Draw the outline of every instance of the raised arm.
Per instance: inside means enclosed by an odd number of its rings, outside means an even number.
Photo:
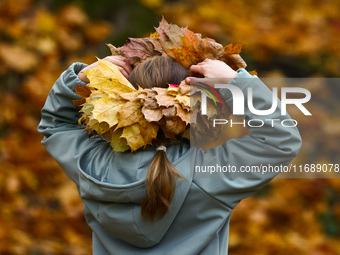
[[[78,120],[80,116],[77,109],[72,101],[81,98],[75,92],[74,86],[79,85],[86,85],[87,77],[82,72],[98,64],[96,62],[89,66],[81,63],[74,63],[61,75],[52,88],[48,96],[44,106],[41,112],[41,120],[37,130],[45,136],[42,143],[51,155],[59,164],[68,176],[78,185],[79,171],[78,160],[82,153],[86,151],[90,151],[90,156],[94,156],[98,149],[102,152],[96,158],[107,156],[112,153],[112,149],[107,141],[99,136],[88,138],[88,134],[78,124]],[[117,65],[124,75],[128,75],[131,71],[131,67],[127,63],[122,57],[110,57],[104,58]],[[96,163],[94,159],[92,162]]]
[[[239,172],[234,173],[226,172],[219,174],[201,174],[195,173],[194,182],[212,196],[226,204],[232,208],[238,204],[240,200],[253,194],[267,184],[267,183],[279,173],[241,173],[242,166],[258,166],[269,165],[273,166],[288,165],[297,154],[301,145],[301,138],[297,127],[283,127],[280,121],[290,119],[289,114],[281,115],[280,101],[278,99],[278,107],[272,114],[263,116],[253,114],[248,108],[246,102],[244,105],[244,114],[246,123],[252,119],[262,120],[264,124],[262,127],[248,127],[250,131],[250,136],[245,136],[239,139],[231,139],[221,146],[209,150],[205,152],[203,150],[192,148],[192,167],[195,172],[195,166],[231,166]],[[271,108],[272,102],[272,93],[262,81],[256,76],[252,76],[244,69],[239,69],[237,74],[224,63],[210,60],[203,64],[192,67],[193,71],[201,73],[211,78],[229,78],[229,84],[238,87],[243,93],[245,98],[247,98],[248,92],[248,88],[252,88],[253,92],[253,104],[255,109],[264,110]],[[233,105],[233,99],[230,90],[222,87],[219,91],[223,98],[225,103],[232,109]],[[267,119],[275,119],[274,125]]]

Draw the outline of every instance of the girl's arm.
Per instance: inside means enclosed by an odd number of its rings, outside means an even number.
[[[96,65],[97,62],[89,66],[81,63],[74,63],[61,75],[52,88],[48,96],[44,106],[41,112],[41,120],[37,130],[44,135],[42,143],[51,155],[59,164],[70,178],[77,184],[79,176],[78,159],[84,151],[89,150],[90,155],[94,155],[99,148],[103,157],[107,153],[111,153],[112,149],[107,141],[100,136],[94,136],[90,138],[83,128],[78,125],[78,121],[80,115],[72,100],[81,99],[75,92],[74,86],[79,85],[86,85],[87,78],[82,72]],[[127,68],[127,62],[121,57],[110,57],[104,58],[117,65],[118,69],[124,69],[124,75],[129,75],[131,68]]]
[[[239,171],[235,173],[225,172],[218,174],[201,173],[194,172],[194,182],[209,194],[226,204],[232,208],[236,206],[240,200],[253,194],[264,186],[274,177],[278,174],[277,172],[271,173],[241,173],[243,167],[250,166],[287,166],[297,154],[300,149],[301,143],[301,138],[297,127],[285,127],[281,125],[281,120],[291,120],[289,114],[281,115],[281,109],[280,102],[278,99],[278,107],[272,114],[264,116],[255,115],[248,109],[246,101],[244,105],[246,123],[252,119],[262,120],[264,124],[262,127],[248,127],[250,131],[250,136],[245,136],[239,139],[231,139],[221,146],[205,151],[192,148],[192,159],[191,164],[194,170],[202,166],[230,166]],[[247,99],[248,89],[251,87],[253,91],[253,104],[255,109],[270,109],[272,102],[272,93],[262,81],[256,76],[252,76],[244,69],[240,69],[237,73],[224,63],[219,61],[208,60],[203,63],[192,67],[193,71],[203,74],[209,78],[229,78],[229,84],[236,86],[242,90],[245,100]],[[223,88],[218,91],[223,97],[225,103],[232,109],[233,99],[229,89]],[[272,122],[267,119],[275,119],[274,124],[272,128]],[[195,81],[191,77],[191,82]],[[254,126],[259,124],[252,123]]]

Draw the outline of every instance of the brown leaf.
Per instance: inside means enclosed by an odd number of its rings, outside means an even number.
[[[166,120],[165,128],[167,132],[171,133],[176,135],[184,131],[186,127],[185,121],[184,123],[177,115],[176,117],[169,119]]]
[[[177,112],[176,109],[176,107],[174,106],[173,106],[166,108],[162,109],[162,112],[165,117],[175,117]]]
[[[143,113],[145,119],[149,122],[156,122],[160,120],[163,116],[162,111],[161,109],[149,109],[144,106],[142,109],[142,113]]]
[[[175,101],[181,104],[183,108],[189,111],[190,109],[190,97],[188,96],[180,95],[178,94],[175,99]]]
[[[167,94],[172,96],[176,96],[179,92],[179,87],[171,86],[169,86],[167,90]]]
[[[156,101],[159,106],[169,107],[174,105],[175,103],[174,97],[166,95],[158,95],[156,96],[155,97]]]
[[[128,58],[133,65],[140,63],[149,58],[153,56],[160,55],[161,55],[161,48],[159,44],[158,39],[154,38],[128,38],[128,43],[121,47],[117,49],[116,50],[122,55]]]
[[[146,97],[144,100],[144,106],[150,109],[157,109],[158,107],[158,105],[155,99],[153,98]]]
[[[141,147],[145,146],[145,143],[142,135],[140,130],[140,126],[139,123],[135,123],[135,124],[125,127],[123,129],[122,135],[119,137],[127,139],[126,140],[129,147],[130,145],[131,151],[134,151],[140,148]]]
[[[180,93],[183,95],[188,95],[190,92],[190,85],[188,85],[184,82],[186,81],[182,82],[181,83],[179,87],[180,91]]]
[[[186,110],[184,110],[182,106],[179,104],[175,104],[175,107],[177,111],[176,112],[178,117],[180,117],[186,124],[190,124],[190,112]]]
[[[132,125],[135,123],[137,123],[142,117],[143,119],[143,114],[141,113],[141,109],[142,105],[141,104],[139,101],[128,101],[124,106],[118,113],[118,124],[117,129],[121,127],[124,127]]]
[[[127,141],[126,138],[122,137],[121,137],[123,130],[123,128],[121,128],[111,134],[111,139],[110,146],[113,148],[114,152],[124,152],[130,149],[131,148],[127,145]]]
[[[228,55],[227,58],[233,62],[233,64],[237,67],[232,69],[245,68],[246,68],[247,64],[246,63],[239,54],[231,54],[233,55]]]
[[[159,128],[158,124],[153,122],[148,122],[147,120],[143,119],[142,118],[139,122],[140,127],[140,131],[144,141],[144,145],[151,144],[152,144],[152,141],[157,138],[157,135]]]
[[[224,47],[224,51],[225,55],[226,55],[239,54],[241,52],[242,46],[241,44],[237,44],[233,45],[232,43],[230,44],[229,44]]]
[[[152,91],[153,91],[157,93],[157,95],[167,95],[168,91],[167,93],[167,89],[164,88],[154,87],[153,86]]]
[[[14,46],[5,44],[1,44],[0,47],[0,57],[2,64],[2,65],[6,65],[12,69],[17,71],[20,72],[26,72],[31,70],[37,66],[38,62],[38,56],[32,52],[18,46]]]
[[[91,89],[87,86],[80,85],[76,85],[75,88],[75,90],[76,94],[77,94],[83,98],[89,97],[91,93]]]
[[[79,107],[80,106],[86,102],[86,99],[82,98],[83,99],[73,100],[72,101],[75,105],[75,106]]]

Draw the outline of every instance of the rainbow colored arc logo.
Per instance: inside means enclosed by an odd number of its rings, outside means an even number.
[[[213,94],[215,94],[218,99],[220,104],[222,105],[222,101],[216,90],[212,87],[205,83],[201,82],[197,82],[196,84],[192,84],[192,85],[205,92],[211,97],[215,104],[215,106],[217,106],[217,102]],[[170,86],[179,87],[179,85],[173,84],[169,84]]]

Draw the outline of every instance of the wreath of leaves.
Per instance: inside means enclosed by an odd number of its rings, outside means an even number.
[[[143,148],[157,138],[157,133],[161,130],[166,138],[177,139],[185,138],[190,139],[190,125],[195,127],[197,134],[205,135],[208,131],[209,121],[220,113],[229,112],[221,105],[215,105],[212,99],[208,95],[207,106],[207,115],[200,115],[200,108],[201,90],[192,88],[183,81],[178,87],[171,86],[167,88],[135,89],[130,83],[110,61],[100,60],[98,66],[85,72],[91,82],[86,86],[76,86],[76,93],[83,98],[74,102],[77,106],[81,106],[80,112],[83,113],[78,123],[84,125],[90,136],[95,134],[102,135],[105,139],[109,140],[114,152],[134,151]],[[193,32],[186,28],[181,28],[174,24],[170,24],[163,18],[156,32],[145,38],[128,38],[128,43],[118,49],[109,43],[108,45],[113,55],[120,55],[129,59],[133,67],[154,56],[166,54],[172,57],[179,63],[187,68],[202,61],[207,58],[222,60],[235,70],[246,67],[245,63],[239,54],[242,46],[230,44],[224,47],[211,38],[204,38],[199,34]],[[218,136],[218,130],[216,134],[208,134]]]

